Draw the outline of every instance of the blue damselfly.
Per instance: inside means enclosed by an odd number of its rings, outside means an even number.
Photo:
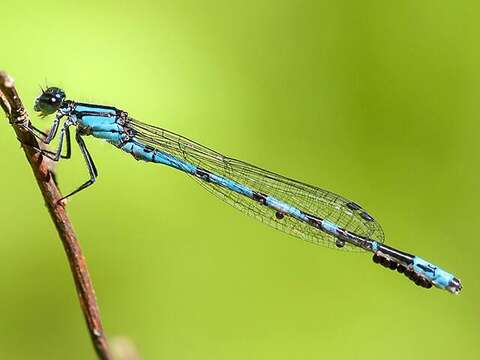
[[[269,225],[299,238],[318,244],[347,250],[372,252],[374,262],[404,274],[417,285],[427,288],[434,286],[458,295],[462,287],[461,282],[451,274],[420,257],[397,250],[384,244],[384,234],[378,222],[361,206],[334,193],[306,184],[223,155],[182,136],[161,128],[145,124],[129,116],[126,112],[114,107],[83,103],[67,100],[63,90],[55,87],[49,87],[36,100],[34,109],[42,116],[56,114],[52,127],[47,134],[29,124],[24,126],[44,143],[48,144],[55,138],[60,128],[59,144],[55,152],[38,149],[44,155],[55,161],[71,156],[70,126],[76,128],[75,139],[86,161],[90,178],[78,188],[64,197],[68,197],[92,185],[96,180],[98,173],[82,137],[88,135],[101,139],[132,155],[135,159],[166,165],[187,173],[207,189],[231,205]],[[65,145],[66,155],[61,154]]]

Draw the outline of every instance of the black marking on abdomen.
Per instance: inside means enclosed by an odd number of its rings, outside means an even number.
[[[197,167],[195,174],[196,176],[205,181],[208,182],[210,181],[210,177],[211,173],[208,171],[199,167]]]
[[[156,149],[154,147],[147,145],[143,145],[143,151],[146,153],[154,152]]]
[[[370,250],[373,242],[371,239],[356,234],[340,227],[337,227],[335,234],[327,233],[333,236],[336,240],[335,245],[340,248],[342,247],[347,243],[358,247],[366,250]],[[305,213],[305,216],[308,218],[307,223],[316,228],[320,230],[326,232],[322,226],[323,219],[315,216],[311,214]]]
[[[266,205],[267,201],[267,199],[268,195],[258,192],[254,191],[252,197],[255,201],[257,201],[263,205]]]
[[[402,263],[406,265],[414,264],[413,263],[413,261],[414,255],[401,251],[384,244],[380,244],[378,251],[375,253],[380,256],[383,255],[387,255],[388,257],[396,259]]]
[[[305,214],[306,218],[307,216],[308,222],[309,224],[321,230],[322,230],[322,225],[321,227],[322,221],[322,219],[310,214],[306,213]]]
[[[373,240],[370,239],[347,230],[340,227],[338,227],[336,233],[336,237],[341,240],[357,246],[366,250],[371,250]]]
[[[426,272],[431,272],[433,275],[435,272],[436,268],[432,268],[421,264],[417,264],[417,266]]]

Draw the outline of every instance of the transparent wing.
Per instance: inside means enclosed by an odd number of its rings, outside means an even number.
[[[145,144],[214,173],[248,186],[253,190],[279,199],[305,212],[334,223],[341,227],[358,235],[383,243],[384,236],[381,226],[364,210],[357,205],[346,199],[333,193],[283,176],[260,168],[242,161],[228,157],[184,137],[164,129],[142,123],[130,117],[127,126],[135,131],[137,139]],[[309,224],[288,216],[277,220],[274,210],[255,201],[225,188],[192,176],[197,181],[205,188],[231,205],[267,224],[282,231],[310,242],[330,247],[335,247],[335,237],[323,232]],[[362,249],[347,244],[341,249],[353,251],[362,251]]]

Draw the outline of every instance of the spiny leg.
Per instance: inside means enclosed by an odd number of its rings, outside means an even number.
[[[71,155],[71,136],[69,127],[70,125],[69,124],[65,124],[61,131],[59,144],[56,151],[54,161],[58,161],[60,158],[65,159],[70,159]],[[64,137],[66,141],[66,154],[64,155],[61,154],[63,149],[63,141]],[[48,149],[47,152],[49,152]]]
[[[55,152],[49,151],[51,150],[41,149],[36,147],[28,144],[24,144],[41,153],[44,157],[45,156],[51,160],[55,161],[59,161],[60,158],[65,159],[69,159],[71,156],[71,140],[70,135],[69,124],[65,124],[61,131],[59,139],[59,144]],[[66,154],[62,155],[61,153],[63,149],[63,140],[66,135]]]
[[[34,126],[30,123],[27,123],[29,124],[22,126],[35,137],[45,144],[49,144],[55,137],[61,120],[64,115],[65,114],[58,113],[57,114],[53,123],[48,133],[46,133],[40,130]],[[39,134],[43,135],[43,139],[40,135]]]
[[[48,134],[34,126],[32,123],[28,123],[24,128],[26,129],[38,139],[42,140],[42,138],[39,136],[43,136],[43,140],[47,138]],[[41,134],[39,135],[37,134]]]
[[[81,136],[77,130],[75,138],[78,144],[86,162],[90,177],[90,179],[88,180],[78,188],[72,192],[65,196],[60,199],[59,202],[83,190],[93,184],[96,180],[98,173],[92,158]]]

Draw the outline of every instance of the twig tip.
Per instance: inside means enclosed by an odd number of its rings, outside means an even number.
[[[2,82],[2,85],[7,88],[10,88],[14,86],[14,80],[6,71],[2,70],[0,70],[0,78]]]

